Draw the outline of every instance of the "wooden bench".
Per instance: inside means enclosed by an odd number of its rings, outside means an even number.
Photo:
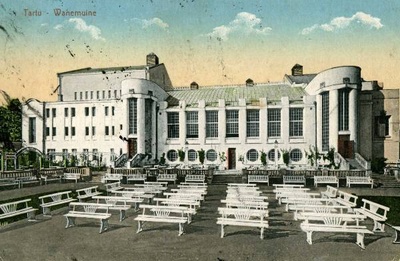
[[[314,186],[317,187],[319,183],[320,184],[336,184],[336,187],[339,187],[339,181],[338,177],[334,176],[314,176]]]
[[[363,207],[354,209],[355,212],[358,213],[362,214],[373,220],[374,222],[373,232],[384,232],[385,224],[384,222],[387,220],[387,213],[390,209],[390,208],[366,199],[362,199],[363,203]]]
[[[112,181],[117,182],[122,180],[123,178],[123,174],[115,174],[107,173],[102,177],[101,182],[103,183],[107,183],[108,181]]]
[[[55,181],[61,183],[64,175],[63,169],[51,170],[45,170],[45,169],[39,171],[41,184],[43,185],[43,184],[47,185],[48,182]]]
[[[248,183],[267,183],[268,187],[269,185],[269,176],[267,175],[248,175]]]
[[[144,183],[145,185],[158,186],[166,187],[168,186],[168,182],[163,182],[159,181],[153,182],[145,181]]]
[[[115,202],[113,201],[126,203],[133,204],[135,210],[138,210],[139,203],[143,203],[143,199],[139,198],[131,197],[128,195],[124,195],[126,196],[93,196],[92,199],[97,200],[95,201],[99,204],[101,200],[105,200],[106,202],[106,204],[111,204]],[[125,214],[122,219],[120,216],[120,220],[125,219]],[[120,214],[124,214],[126,213],[122,213]]]
[[[165,198],[153,198],[153,201],[155,201],[157,205],[161,205],[160,204],[171,207],[185,207],[184,213],[187,215],[189,225],[192,221],[192,216],[196,214],[197,212],[197,208],[201,207],[200,206],[200,201],[198,201],[193,199],[189,199],[181,200],[183,199]]]
[[[64,173],[62,179],[66,181],[67,180],[74,180],[76,184],[81,178],[81,174],[79,173]]]
[[[198,182],[205,183],[205,175],[192,175],[190,174],[185,176],[185,182]]]
[[[86,203],[78,202],[71,202],[69,207],[73,208],[68,213],[64,215],[67,220],[67,224],[65,228],[67,228],[75,226],[75,218],[83,218],[100,220],[100,229],[99,234],[107,230],[109,226],[108,221],[111,216],[109,209],[113,205],[103,204]],[[103,210],[103,212],[100,211]]]
[[[28,221],[35,221],[35,213],[38,209],[30,207],[27,203],[31,201],[31,199],[25,199],[23,200],[22,200],[11,202],[0,204],[0,219],[3,219],[19,215],[26,214],[27,214]]]
[[[256,187],[256,184],[242,183],[228,183],[227,186],[227,188],[232,187]]]
[[[232,226],[256,227],[261,229],[260,238],[263,239],[264,237],[264,229],[269,227],[267,220],[263,218],[268,217],[268,210],[252,209],[230,208],[224,208],[220,207],[218,210],[219,214],[223,216],[217,219],[217,224],[221,225],[221,238],[223,238],[225,234],[224,227],[228,225]]]
[[[93,187],[89,187],[81,189],[76,190],[76,191],[78,194],[77,198],[78,198],[81,203],[84,199],[90,198],[94,196],[101,195],[102,193],[98,191],[97,190],[98,186],[91,186]]]
[[[177,178],[177,174],[159,174],[157,177],[157,182],[168,182],[170,181],[174,183],[175,184],[176,184]]]
[[[71,195],[72,191],[64,191],[62,192],[54,193],[38,197],[41,202],[40,206],[42,207],[43,215],[44,216],[51,216],[51,212],[50,207],[66,204],[70,204],[69,203],[76,200],[71,197]]]
[[[20,188],[20,184],[19,180],[18,180],[14,178],[1,178],[0,181],[0,187],[8,187],[13,186],[11,187],[16,187]]]
[[[126,203],[133,203],[137,204],[137,200],[135,200],[131,198],[126,197],[106,196],[93,196],[93,199],[97,201],[95,202],[100,205],[111,205],[112,206],[108,207],[110,211],[113,210],[117,210],[120,212],[119,221],[122,222],[126,217],[126,213],[130,208],[131,210],[131,205]],[[103,204],[102,200],[103,201],[105,202]]]
[[[351,184],[365,185],[363,184],[370,185],[372,189],[374,184],[373,179],[370,177],[351,176],[347,176],[346,179],[346,183],[347,187],[351,187]]]
[[[353,210],[350,208],[356,207],[358,197],[349,193],[342,191],[339,190],[338,193],[338,197],[334,199],[336,203],[346,206],[350,209],[348,210],[351,211]]]
[[[287,188],[285,189],[296,188],[304,188],[304,183],[303,185],[297,184],[274,184],[272,185],[276,188],[274,189],[282,189]]]
[[[330,186],[328,184],[326,187],[326,191],[321,192],[321,197],[324,198],[335,198],[337,197],[338,189]]]
[[[327,205],[321,204],[321,205],[302,203],[304,204],[295,204],[289,205],[289,210],[290,210],[294,211],[294,220],[303,219],[303,213],[309,213],[307,212],[316,213],[337,213],[344,214],[344,210],[348,208],[346,206],[336,205]]]
[[[179,182],[181,183],[177,186],[179,187],[188,186],[195,186],[206,187],[208,186],[207,183],[201,182]]]
[[[147,174],[143,174],[137,173],[139,174],[131,174],[126,176],[126,181],[128,185],[130,181],[131,182],[135,182],[139,181],[140,182],[144,182],[142,183],[146,182],[147,178]]]
[[[185,210],[188,208],[182,207],[179,208],[175,207],[164,206],[146,205],[139,205],[143,210],[142,214],[139,214],[135,219],[138,223],[137,233],[139,233],[143,230],[143,226],[145,222],[151,222],[170,223],[179,224],[179,229],[178,236],[181,236],[184,232],[184,224],[188,222],[188,218],[185,215]],[[146,213],[149,212],[151,213]]]
[[[265,210],[263,209],[268,209],[269,203],[264,201],[244,201],[237,199],[222,199],[221,202],[222,203],[226,205],[226,207],[231,208],[239,208],[256,209],[260,209]]]
[[[373,232],[369,230],[364,226],[361,226],[357,223],[364,218],[362,215],[348,214],[337,214],[331,213],[327,214],[315,213],[303,213],[307,214],[305,221],[301,223],[300,227],[307,235],[307,243],[312,245],[312,233],[315,232],[340,233],[353,233],[357,234],[356,244],[363,249],[365,249],[364,240],[364,234],[373,234]],[[355,222],[357,225],[348,225],[347,222]]]
[[[121,186],[121,182],[119,180],[118,182],[110,183],[106,183],[105,185],[107,193],[108,194],[112,193],[113,191],[122,190],[125,188]]]
[[[33,175],[28,175],[23,177],[19,177],[18,179],[20,183],[20,187],[22,188],[24,184],[40,184],[40,180],[37,175],[31,174]]]
[[[283,175],[283,184],[285,184],[300,183],[304,184],[304,187],[306,184],[306,180],[305,176],[293,176]]]

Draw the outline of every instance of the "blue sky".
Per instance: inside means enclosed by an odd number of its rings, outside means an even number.
[[[2,0],[0,6],[0,39],[0,53],[3,58],[0,62],[0,78],[4,84],[0,88],[15,96],[27,98],[34,97],[43,100],[56,98],[50,94],[57,84],[56,73],[86,67],[100,67],[143,64],[147,53],[155,52],[166,65],[174,86],[188,85],[192,80],[204,85],[240,83],[250,77],[257,82],[280,81],[295,63],[302,64],[306,73],[318,72],[339,65],[357,65],[362,67],[364,79],[383,81],[387,88],[397,88],[399,80],[397,73],[400,63],[398,46],[400,42],[399,25],[400,1],[305,1],[300,0],[250,1],[215,1],[183,0],[179,1],[165,0],[140,1],[98,0],[88,1],[68,0],[62,1],[16,0]],[[85,10],[96,11],[96,16],[54,16],[55,7],[65,11],[78,11]],[[41,16],[27,16],[24,9],[41,11]]]

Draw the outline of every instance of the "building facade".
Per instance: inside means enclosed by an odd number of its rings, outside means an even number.
[[[239,85],[201,87],[195,81],[187,87],[174,88],[164,64],[158,62],[158,57],[154,53],[147,55],[147,65],[100,69],[86,68],[58,74],[58,102],[43,102],[32,99],[23,105],[23,137],[25,145],[40,150],[51,159],[75,155],[83,165],[89,162],[114,166],[134,166],[145,158],[155,160],[165,157],[166,163],[171,165],[186,164],[200,165],[204,154],[204,164],[229,169],[239,169],[250,166],[262,166],[261,158],[265,156],[267,167],[276,167],[284,165],[283,155],[289,155],[289,166],[306,167],[310,166],[310,155],[317,151],[325,153],[333,149],[335,153],[335,161],[343,168],[349,168],[356,161],[362,167],[374,158],[383,157],[394,163],[399,157],[399,93],[397,89],[385,90],[375,81],[364,81],[361,75],[361,68],[354,66],[342,66],[328,69],[317,74],[303,74],[303,66],[296,64],[292,69],[292,74],[284,76],[281,83],[256,83],[250,79]]]

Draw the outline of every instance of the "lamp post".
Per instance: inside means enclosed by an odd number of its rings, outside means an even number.
[[[275,169],[278,169],[278,142],[279,141],[275,140],[274,145],[274,155],[275,165]]]

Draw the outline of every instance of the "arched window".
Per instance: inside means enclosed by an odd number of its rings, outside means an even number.
[[[275,161],[275,149],[271,149],[268,153],[268,159],[273,162]],[[281,156],[281,154],[279,150],[277,150],[277,160],[279,160]]]
[[[177,160],[178,158],[178,154],[176,150],[169,150],[167,153],[167,159],[172,162]]]
[[[293,149],[292,151],[291,149],[290,156],[291,161],[297,162],[301,160],[303,156],[303,154],[301,150],[299,149]]]
[[[250,149],[247,153],[247,158],[249,161],[254,162],[258,160],[258,151],[254,149]]]
[[[191,149],[188,151],[188,161],[195,161],[197,158],[197,152],[195,150]]]
[[[206,154],[206,159],[211,162],[215,161],[217,158],[217,154],[215,150],[213,149],[211,149],[207,151]]]

